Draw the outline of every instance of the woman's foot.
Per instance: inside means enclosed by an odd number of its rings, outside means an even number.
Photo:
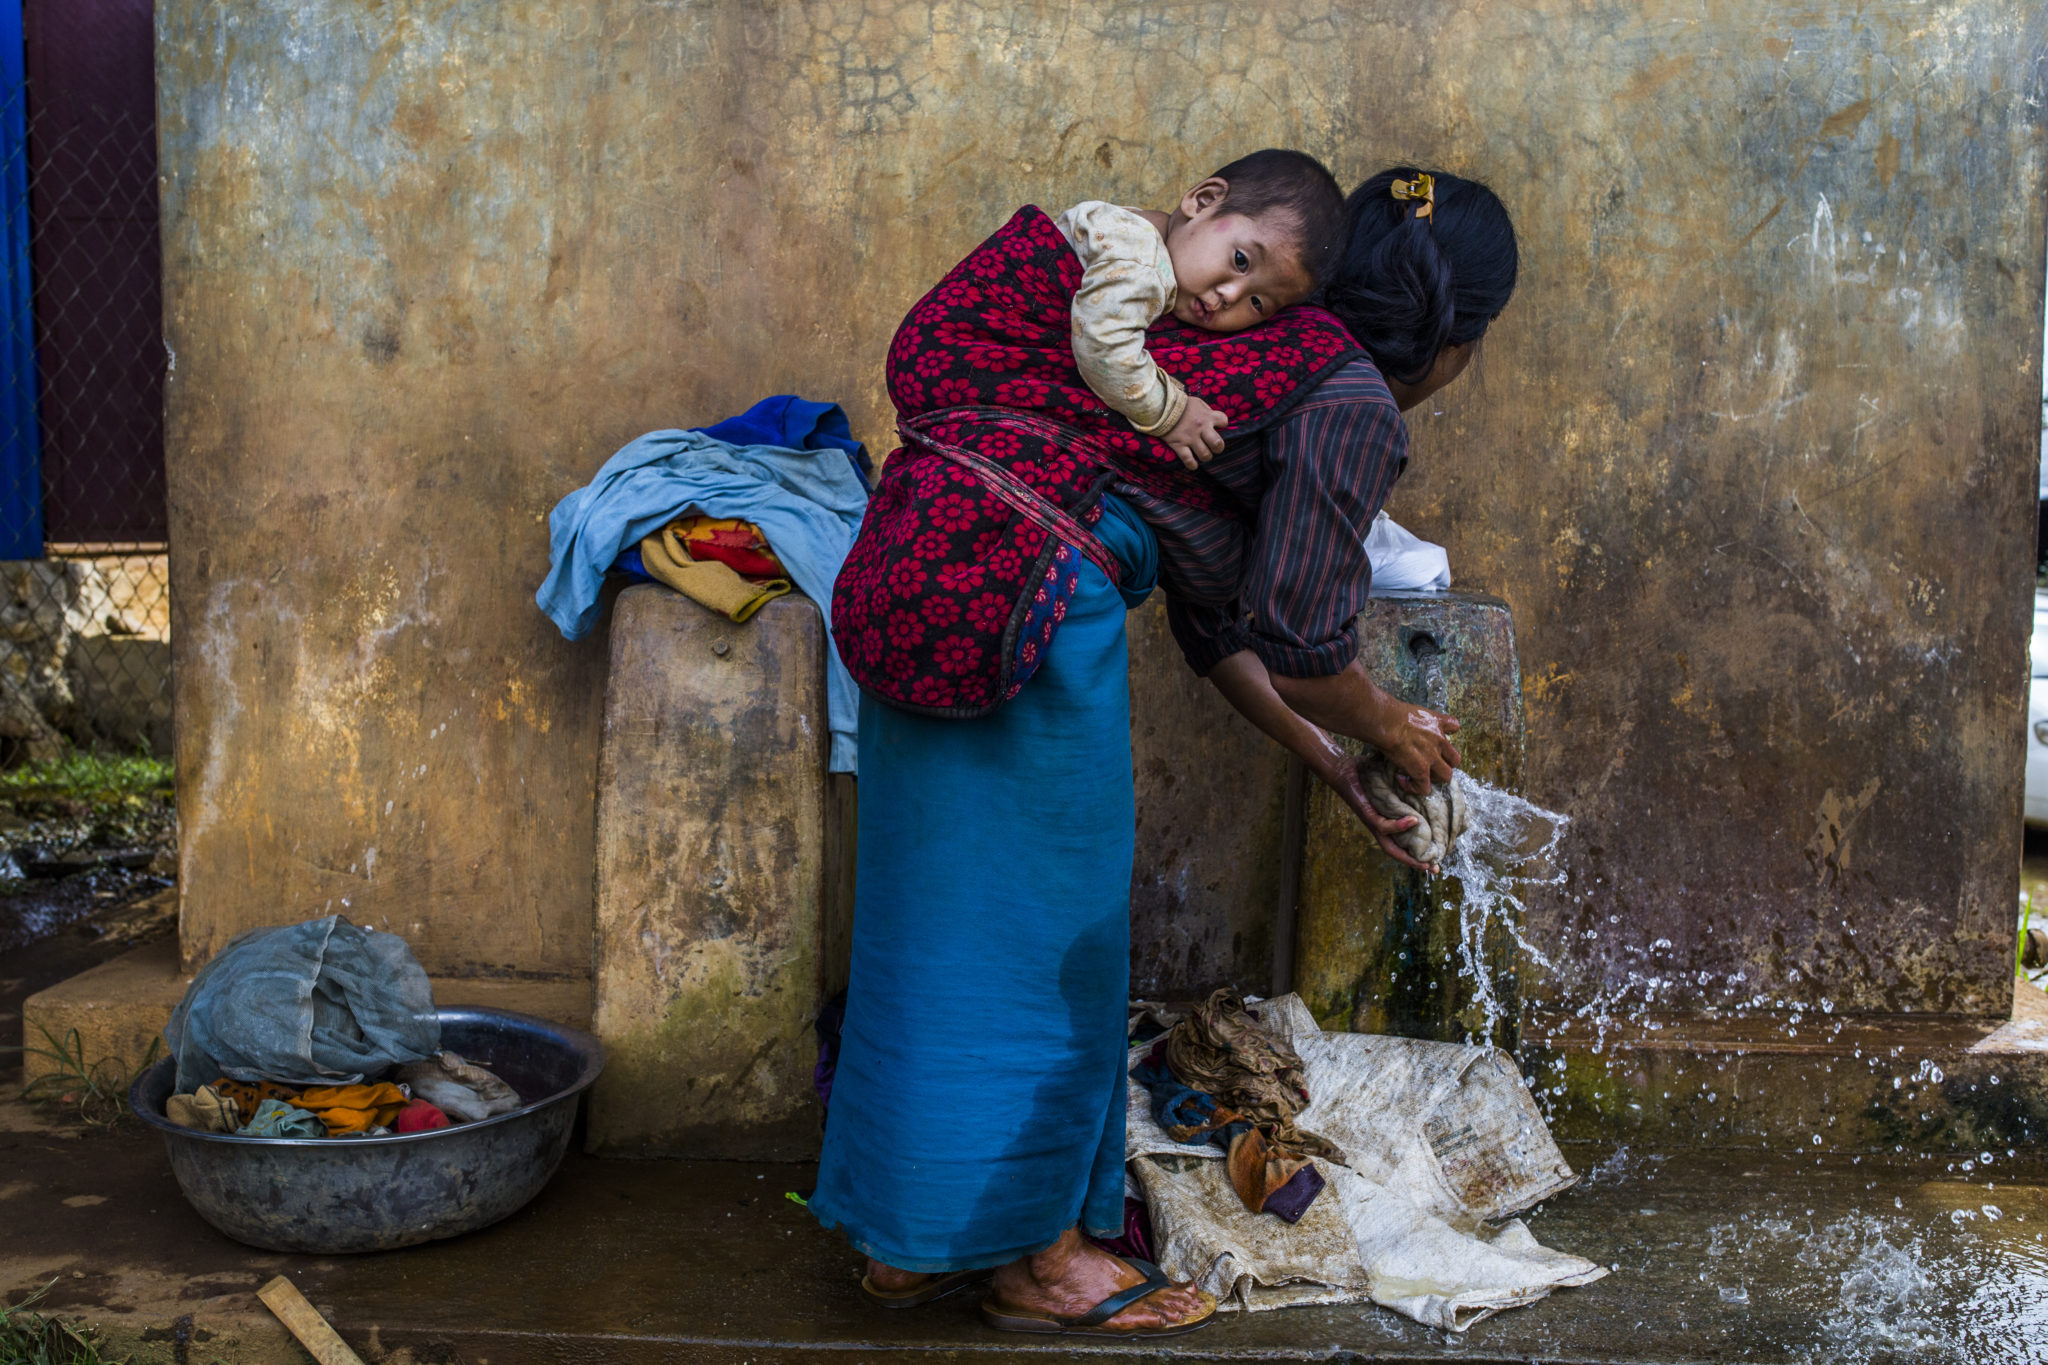
[[[1071,1228],[1052,1246],[997,1269],[992,1281],[989,1303],[1000,1308],[1052,1315],[1058,1318],[1079,1318],[1119,1291],[1144,1283],[1144,1277],[1120,1259],[1094,1246]],[[1099,1326],[1106,1330],[1138,1330],[1172,1327],[1208,1316],[1213,1310],[1213,1299],[1191,1285],[1183,1284],[1161,1288],[1129,1305]]]
[[[867,1264],[867,1280],[875,1289],[892,1293],[907,1291],[931,1278],[930,1273],[901,1270],[869,1257]]]
[[[884,1307],[897,1309],[917,1307],[948,1295],[962,1288],[988,1280],[993,1272],[986,1269],[969,1269],[932,1273],[903,1270],[869,1258],[867,1273],[862,1281],[863,1292],[874,1302]]]

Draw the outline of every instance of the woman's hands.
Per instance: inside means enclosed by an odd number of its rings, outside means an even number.
[[[1344,671],[1323,677],[1295,678],[1270,674],[1270,685],[1287,707],[1317,726],[1356,738],[1380,750],[1404,778],[1407,789],[1426,796],[1435,782],[1450,781],[1452,770],[1462,765],[1462,755],[1448,737],[1461,729],[1458,721],[1446,715],[1390,696],[1373,683],[1356,659]]]
[[[1419,823],[1414,815],[1394,819],[1382,815],[1367,797],[1359,769],[1360,757],[1344,753],[1332,744],[1332,750],[1340,761],[1325,768],[1310,763],[1311,770],[1349,806],[1372,834],[1384,853],[1395,861],[1424,872],[1435,872],[1433,868],[1416,860],[1396,843],[1393,836]]]
[[[1373,733],[1362,737],[1382,752],[1399,772],[1402,786],[1421,795],[1429,795],[1433,784],[1452,781],[1452,770],[1462,765],[1462,755],[1448,737],[1462,728],[1456,718],[1387,696]]]
[[[1420,871],[1430,870],[1401,849],[1391,837],[1417,824],[1414,816],[1391,818],[1381,815],[1366,796],[1358,768],[1360,758],[1343,750],[1330,735],[1303,719],[1276,691],[1277,681],[1257,656],[1247,649],[1227,658],[1210,670],[1209,679],[1236,709],[1266,734],[1299,756],[1311,771],[1351,807],[1389,858]],[[1445,717],[1440,720],[1455,731],[1458,722]],[[1457,756],[1452,748],[1453,767]]]

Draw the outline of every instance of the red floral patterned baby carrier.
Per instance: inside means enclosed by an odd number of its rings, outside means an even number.
[[[888,460],[833,593],[832,621],[839,653],[857,683],[903,710],[958,719],[984,715],[1015,694],[1043,660],[1087,558],[1118,582],[1121,570],[1088,529],[1101,518],[1101,492],[1115,477],[1180,504],[1242,516],[1221,485],[1185,470],[1162,440],[1142,436],[1087,388],[1071,356],[1069,308],[1083,269],[1069,243],[1044,213],[1028,205],[956,267],[908,313],[890,348],[886,373],[905,445]],[[1362,352],[1332,314],[1299,306],[1254,329],[1225,335],[1165,321],[1154,327],[1148,349],[1156,363],[1229,418],[1233,438],[1272,424],[1336,365]]]

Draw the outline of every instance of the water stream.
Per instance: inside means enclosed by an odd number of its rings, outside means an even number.
[[[1457,778],[1468,805],[1468,826],[1443,864],[1443,875],[1457,883],[1459,973],[1472,984],[1472,1000],[1483,1016],[1483,1027],[1467,1039],[1474,1042],[1493,1036],[1507,1006],[1495,984],[1487,962],[1486,941],[1489,927],[1497,924],[1514,940],[1524,960],[1551,971],[1552,962],[1523,935],[1522,926],[1527,912],[1526,897],[1532,887],[1562,885],[1566,875],[1555,854],[1571,822],[1568,816],[1538,806],[1513,793],[1462,773]]]

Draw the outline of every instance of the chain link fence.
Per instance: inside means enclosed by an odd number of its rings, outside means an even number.
[[[54,758],[72,747],[169,754],[171,717],[169,600],[162,413],[164,376],[150,7],[146,0],[44,5],[28,0],[24,33],[7,34],[1,11],[0,200],[5,200],[5,318],[0,320],[0,720],[0,765]]]

